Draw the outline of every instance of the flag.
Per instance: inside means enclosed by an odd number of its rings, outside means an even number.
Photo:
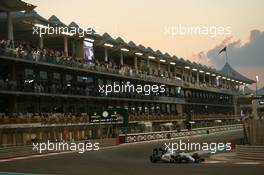
[[[259,77],[260,76],[256,75],[256,82],[259,82]]]
[[[226,45],[224,48],[220,50],[218,54],[219,54],[225,51],[226,53]]]

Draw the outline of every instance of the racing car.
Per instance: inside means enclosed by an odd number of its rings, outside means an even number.
[[[160,162],[179,163],[184,163],[182,162],[189,163],[198,163],[204,161],[204,159],[197,153],[191,154],[193,155],[183,152],[171,151],[173,150],[167,149],[168,150],[161,148],[156,148],[152,150],[154,151],[150,157],[150,161],[153,163]]]

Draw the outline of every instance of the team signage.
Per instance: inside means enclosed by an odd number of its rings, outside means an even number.
[[[89,116],[89,122],[92,123],[111,122],[121,122],[123,121],[123,117],[118,111],[112,110],[107,110],[103,111],[99,111],[91,112]]]
[[[111,123],[122,122],[123,126],[123,128],[125,131],[128,126],[128,113],[127,109],[119,108],[115,108],[111,109],[103,110],[88,112],[89,119],[89,123]]]

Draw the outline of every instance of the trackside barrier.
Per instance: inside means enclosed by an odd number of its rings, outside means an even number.
[[[28,145],[24,146],[11,146],[0,148],[0,160],[3,159],[18,157],[33,155],[38,155],[50,153],[54,153],[65,152],[65,150],[59,151],[58,150],[54,151],[50,151],[46,150],[47,151],[42,151],[42,153],[40,153],[37,151],[33,151],[33,145]],[[103,147],[112,146],[116,145],[114,137],[112,140],[112,138],[110,139],[100,139],[90,140],[86,140],[71,142],[66,142],[69,143],[77,143],[75,144],[89,142],[93,143],[98,142],[100,148]]]
[[[260,160],[264,160],[264,146],[260,146],[246,145],[236,145],[236,153],[237,157],[243,159]]]
[[[154,132],[143,133],[127,134],[126,135],[124,134],[119,135],[120,138],[119,141],[120,144],[128,143],[139,142],[155,140],[164,139],[181,137],[199,135],[213,133],[218,132],[231,130],[242,129],[242,124],[235,124],[237,125],[232,125],[218,126],[214,127],[198,128],[194,129],[191,131],[186,130],[178,132],[177,130],[172,131]]]

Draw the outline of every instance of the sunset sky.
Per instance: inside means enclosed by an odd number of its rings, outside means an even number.
[[[218,55],[219,50],[227,44],[229,59],[229,63],[238,71],[252,79],[258,74],[260,78],[260,87],[264,85],[264,0],[244,0],[238,1],[222,0],[220,1],[206,0],[116,0],[43,0],[24,0],[37,6],[35,10],[43,17],[48,18],[52,15],[56,15],[60,20],[66,24],[74,21],[82,27],[93,27],[100,34],[107,32],[114,38],[119,36],[127,42],[131,40],[138,44],[151,47],[154,50],[159,50],[187,59],[205,64],[219,69],[224,65],[225,61],[224,55]],[[210,26],[230,27],[231,34],[212,37],[208,35],[177,35],[173,36],[166,34],[166,28],[180,26],[178,25],[189,26],[211,27]]]

